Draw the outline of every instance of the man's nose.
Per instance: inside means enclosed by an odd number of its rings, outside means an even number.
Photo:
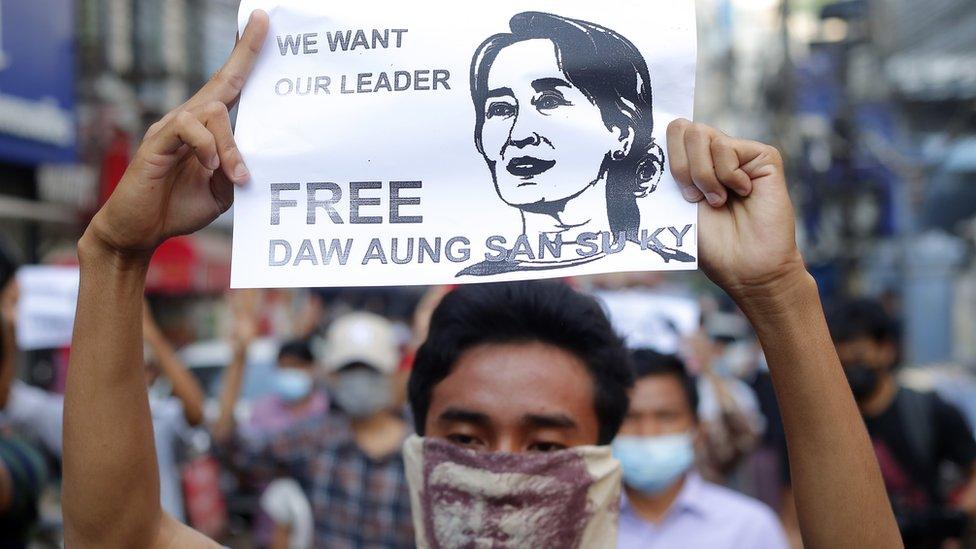
[[[496,452],[517,453],[522,451],[520,437],[516,436],[513,434],[502,434],[495,439],[488,451]]]

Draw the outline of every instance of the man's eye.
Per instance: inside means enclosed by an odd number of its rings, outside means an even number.
[[[528,449],[533,452],[552,452],[568,448],[563,444],[552,442],[537,442],[530,445]]]
[[[534,103],[537,108],[541,110],[550,110],[560,106],[569,105],[569,102],[559,94],[553,93],[545,93],[535,100]]]
[[[462,434],[452,434],[447,436],[447,440],[456,445],[468,447],[480,446],[482,445],[480,440],[473,436]]]
[[[505,117],[509,117],[514,115],[517,109],[512,105],[500,102],[498,103],[494,103],[489,106],[486,114],[487,118],[492,118],[498,116]]]

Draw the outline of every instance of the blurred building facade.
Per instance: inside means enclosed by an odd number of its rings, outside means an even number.
[[[906,359],[914,364],[958,360],[974,364],[976,357],[966,346],[973,333],[965,330],[976,311],[960,302],[961,288],[971,283],[972,244],[970,227],[976,213],[976,196],[972,184],[976,175],[976,56],[976,4],[962,0],[942,0],[922,3],[899,0],[859,0],[831,3],[819,9],[820,34],[810,45],[808,56],[796,63],[792,103],[783,107],[796,113],[793,125],[795,170],[802,187],[801,220],[808,237],[809,256],[830,290],[866,293],[886,298],[904,319]]]
[[[233,47],[236,33],[237,0],[0,0],[0,232],[22,252],[25,263],[75,263],[75,244],[93,214],[114,189],[148,125],[179,104],[217,70]],[[230,217],[200,234],[168,242],[155,254],[147,286],[151,295],[164,296],[162,315],[181,319],[185,333],[173,335],[186,341],[215,336],[220,328],[219,308],[214,307],[229,283]],[[70,125],[69,138],[56,139],[64,125]],[[54,48],[38,46],[41,37]]]
[[[973,261],[976,232],[976,2],[969,0],[848,0],[839,2],[810,0],[699,0],[700,38],[699,93],[696,116],[734,133],[773,142],[786,152],[797,211],[799,236],[811,269],[819,283],[826,302],[850,294],[877,296],[903,318],[907,363],[920,364],[954,360],[970,366],[976,365],[976,268]]]

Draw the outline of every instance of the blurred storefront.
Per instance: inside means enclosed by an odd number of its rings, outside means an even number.
[[[973,244],[970,224],[976,212],[976,12],[970,0],[940,0],[922,3],[905,0],[854,0],[806,6],[815,23],[802,54],[796,57],[784,109],[794,115],[785,144],[791,153],[801,227],[805,239],[806,253],[828,299],[848,292],[885,297],[905,319],[906,359],[912,363],[921,364],[955,359],[976,366],[976,355],[955,326],[976,325],[976,309],[960,307],[958,299],[970,285]]]
[[[976,351],[972,329],[976,324],[976,125],[976,5],[970,0],[698,0],[699,34],[699,72],[695,118],[733,133],[774,143],[785,152],[798,219],[798,238],[827,303],[845,294],[881,297],[895,313],[905,316],[906,360],[916,364],[953,360],[976,367]]]
[[[147,126],[180,103],[216,71],[233,47],[236,31],[236,0],[34,0],[30,2],[0,0],[0,232],[20,250],[26,263],[75,263],[75,244],[96,209],[112,194]],[[165,243],[153,259],[147,291],[157,304],[163,317],[190,318],[182,340],[216,336],[219,320],[214,313],[196,314],[211,308],[229,286],[230,223],[228,216],[203,233]]]
[[[75,23],[72,3],[61,0],[39,0],[30,2],[0,2],[0,231],[22,251],[28,261],[38,259],[44,243],[70,236],[87,199],[74,183],[86,179],[88,173],[76,164],[78,143],[75,92]]]

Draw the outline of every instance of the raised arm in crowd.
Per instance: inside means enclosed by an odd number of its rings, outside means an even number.
[[[140,367],[142,298],[148,262],[156,246],[169,237],[199,230],[231,206],[234,185],[245,185],[250,176],[234,143],[228,111],[236,101],[268,31],[268,15],[256,11],[226,65],[192,98],[151,127],[114,194],[91,223],[79,244],[81,284],[66,398],[63,503],[67,544],[73,547],[210,547],[215,543],[164,514],[160,506],[149,406]],[[874,455],[827,330],[815,282],[806,271],[795,242],[793,213],[779,153],[768,145],[729,137],[709,127],[678,119],[667,128],[670,165],[686,200],[699,202],[700,265],[706,274],[738,303],[757,332],[768,361],[785,424],[800,526],[806,547],[896,547],[901,544]]]

